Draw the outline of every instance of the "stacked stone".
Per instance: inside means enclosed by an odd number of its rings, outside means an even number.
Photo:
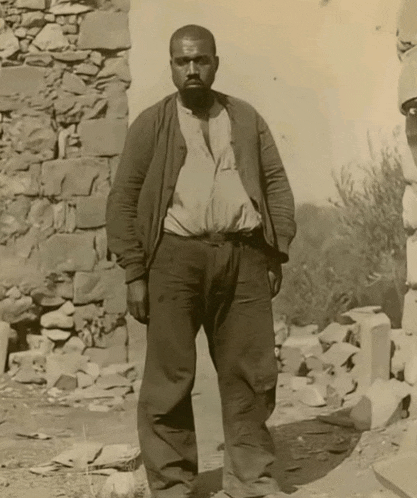
[[[75,306],[74,317],[88,315],[74,324],[71,330],[81,336],[88,347],[103,347],[103,334],[115,330],[125,312],[125,289],[123,272],[108,255],[105,227],[105,204],[127,132],[128,105],[126,91],[131,81],[127,55],[130,44],[128,24],[129,3],[125,0],[98,0],[94,2],[75,2],[67,0],[1,0],[0,6],[0,138],[0,319],[9,322],[17,331],[40,329],[40,316],[70,301]]]

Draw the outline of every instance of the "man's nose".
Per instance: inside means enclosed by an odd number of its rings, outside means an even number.
[[[187,76],[189,76],[198,75],[199,73],[197,64],[193,61],[190,61],[188,65],[187,72]]]

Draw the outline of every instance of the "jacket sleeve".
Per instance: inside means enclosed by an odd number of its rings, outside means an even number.
[[[109,250],[117,256],[117,262],[126,272],[126,284],[142,277],[146,274],[145,254],[136,229],[137,208],[140,192],[147,173],[148,168],[153,156],[153,121],[148,111],[144,111],[133,123],[129,128],[116,175],[107,201],[106,218],[106,225]]]
[[[265,192],[267,205],[275,232],[279,251],[279,262],[286,262],[289,258],[289,246],[296,233],[294,197],[280,156],[274,140],[268,126],[262,117],[258,113],[258,128],[260,140],[260,148],[261,164],[263,171]]]

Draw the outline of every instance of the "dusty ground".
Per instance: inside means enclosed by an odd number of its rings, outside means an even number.
[[[136,400],[133,394],[128,396],[124,405],[106,413],[91,412],[85,409],[51,404],[45,395],[41,395],[39,387],[24,386],[10,383],[0,391],[0,498],[93,498],[106,478],[99,476],[89,476],[84,473],[55,473],[47,477],[40,477],[30,473],[29,468],[47,461],[76,442],[86,440],[104,443],[137,443],[136,422]],[[307,408],[296,401],[296,396],[283,387],[277,390],[277,408],[269,421],[277,449],[277,465],[273,471],[283,490],[294,498],[343,498],[347,497],[388,498],[396,496],[378,483],[370,466],[375,461],[395,453],[409,422],[405,420],[381,431],[360,434],[354,430],[326,424],[317,420],[316,416],[329,410]],[[193,396],[198,435],[201,469],[199,484],[199,498],[206,498],[221,488],[222,453],[221,446],[223,441],[220,417],[220,407],[214,372],[209,360],[204,339],[199,337],[199,357],[198,374]],[[52,436],[51,440],[28,440],[17,437],[16,432],[42,432]]]

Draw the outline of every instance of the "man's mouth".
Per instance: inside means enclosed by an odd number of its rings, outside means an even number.
[[[201,81],[195,80],[189,80],[191,81],[187,81],[185,84],[186,87],[199,87],[203,86],[203,83]]]

